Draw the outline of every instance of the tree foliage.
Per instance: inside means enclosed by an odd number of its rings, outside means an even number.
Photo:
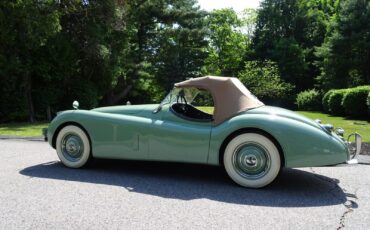
[[[205,12],[201,11],[194,0],[157,0],[135,1],[98,0],[80,1],[41,1],[3,1],[0,6],[0,73],[1,81],[0,94],[5,95],[14,95],[14,97],[0,97],[0,111],[7,111],[7,114],[0,114],[0,119],[7,117],[24,119],[28,112],[31,121],[38,117],[44,120],[46,113],[50,119],[53,113],[68,108],[73,100],[79,100],[82,108],[92,108],[98,105],[110,105],[124,103],[127,99],[137,103],[157,100],[159,93],[172,87],[173,83],[191,77],[199,77],[206,55],[207,42],[205,36]],[[15,114],[8,116],[10,112]]]
[[[267,103],[294,107],[294,100],[299,92],[301,102],[310,103],[323,95],[323,110],[345,111],[341,106],[343,95],[328,90],[370,84],[370,2],[366,0],[262,0],[258,9],[247,9],[239,13],[229,8],[206,12],[200,9],[196,0],[73,0],[69,1],[41,0],[0,1],[0,121],[49,119],[58,111],[68,109],[73,100],[79,100],[81,107],[88,109],[98,106],[122,104],[129,100],[133,103],[156,102],[178,81],[207,74],[239,77],[251,91]],[[348,96],[348,106],[358,96]]]
[[[248,89],[265,103],[270,104],[276,104],[280,103],[289,96],[289,94],[294,87],[290,84],[285,82],[281,79],[277,65],[273,62],[269,61],[257,62],[259,61],[249,61],[245,63],[245,69],[240,72],[238,77],[241,81]],[[278,98],[281,100],[276,100]]]
[[[244,24],[242,19],[238,17],[237,13],[232,8],[226,8],[228,9],[215,10],[210,13],[207,18],[207,22],[209,30],[209,39],[210,43],[208,49],[209,56],[206,60],[205,73],[213,75],[232,76],[236,76],[241,69],[247,47],[248,37],[242,33],[242,28]]]
[[[53,0],[40,1],[37,5],[31,0],[21,0],[19,1],[1,1],[0,6],[0,76],[1,82],[0,95],[13,95],[7,97],[1,96],[0,103],[0,111],[13,111],[21,118],[26,117],[26,107],[30,115],[29,120],[34,121],[34,109],[33,95],[36,79],[48,66],[40,62],[36,57],[46,46],[48,39],[60,31],[59,18],[59,14]],[[19,99],[24,97],[24,101]]]
[[[327,36],[321,46],[317,48],[316,55],[320,58],[318,64],[321,69],[321,73],[318,78],[319,83],[326,89],[333,88],[339,88],[350,87],[365,84],[370,84],[370,30],[369,26],[370,16],[370,2],[366,0],[347,0],[342,2],[338,7],[337,14],[331,20]]]
[[[313,0],[308,1],[304,0],[265,0],[261,2],[261,7],[258,11],[256,29],[253,40],[254,55],[251,58],[264,59],[270,59],[277,62],[283,79],[296,85],[296,91],[301,91],[313,87],[315,78],[319,73],[319,69],[316,65],[317,58],[315,55],[315,47],[321,45],[327,32],[327,24],[335,12],[335,6],[338,1],[330,0],[317,1]]]

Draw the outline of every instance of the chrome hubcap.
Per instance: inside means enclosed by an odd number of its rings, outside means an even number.
[[[233,166],[237,173],[243,177],[247,179],[257,179],[261,178],[266,175],[270,168],[270,158],[267,150],[262,146],[257,143],[251,142],[247,142],[249,143],[244,143],[236,148],[233,154]]]
[[[62,139],[62,146],[61,146],[64,157],[70,161],[77,161],[82,157],[83,149],[83,143],[81,139],[78,135],[69,133],[70,134],[66,134]]]
[[[247,165],[252,167],[256,166],[257,162],[257,158],[253,155],[249,155],[244,158],[246,158],[245,160],[245,164],[247,164]]]

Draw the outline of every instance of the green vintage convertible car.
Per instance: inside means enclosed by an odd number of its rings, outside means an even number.
[[[77,110],[78,105],[74,104],[75,110],[65,111],[58,114],[51,123],[45,133],[45,137],[51,146],[56,149],[58,157],[65,166],[78,169],[83,166],[92,158],[126,159],[198,163],[223,166],[231,179],[240,185],[247,187],[259,188],[267,185],[275,179],[281,168],[324,166],[345,163],[355,163],[355,157],[359,154],[361,145],[361,136],[356,133],[349,136],[351,142],[343,140],[344,130],[339,128],[334,130],[332,125],[323,125],[318,121],[314,121],[289,110],[265,105],[260,101],[236,78],[206,76],[177,83],[173,89],[160,104],[114,106],[97,108],[90,110]],[[214,106],[214,113],[206,113],[201,106]]]

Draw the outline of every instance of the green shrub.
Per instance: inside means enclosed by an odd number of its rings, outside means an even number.
[[[344,96],[342,101],[342,105],[345,111],[346,115],[355,116],[366,116],[368,111],[367,101],[369,93],[370,93],[370,86],[359,86],[361,87],[352,88],[348,89],[347,93]]]
[[[277,64],[271,61],[265,60],[267,61],[249,61],[245,62],[244,70],[239,73],[238,77],[243,84],[255,95],[263,102],[267,104],[273,104],[280,101],[288,100],[294,87],[294,86],[284,81],[281,77],[278,68]]]
[[[297,105],[299,110],[314,111],[320,111],[321,109],[321,95],[317,90],[313,89],[312,89],[310,90],[309,90],[301,92],[297,95],[296,102]]]
[[[329,113],[329,99],[331,95],[334,91],[335,90],[329,90],[329,91],[325,93],[322,99],[322,107],[324,111],[324,112]]]
[[[339,89],[337,90],[333,90],[329,98],[328,106],[329,108],[329,113],[335,115],[344,115],[345,113],[344,109],[342,105],[342,101],[344,96],[347,92],[349,90],[345,89]]]

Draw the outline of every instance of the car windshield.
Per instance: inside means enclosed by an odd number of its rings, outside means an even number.
[[[207,105],[211,105],[213,106],[212,98],[208,92],[207,91],[195,88],[196,87],[188,87],[184,88],[174,87],[162,101],[159,105],[153,112],[155,113],[161,110],[164,105],[169,104],[171,105],[175,103],[183,103],[190,104],[194,106]],[[203,95],[206,93],[208,93],[208,95]]]
[[[170,92],[164,99],[161,103],[160,105],[162,106],[166,104],[172,104],[178,102],[185,102],[184,99],[186,100],[186,103],[191,104],[192,104],[193,101],[201,91],[202,90],[200,90],[196,88],[178,88],[174,87]]]

